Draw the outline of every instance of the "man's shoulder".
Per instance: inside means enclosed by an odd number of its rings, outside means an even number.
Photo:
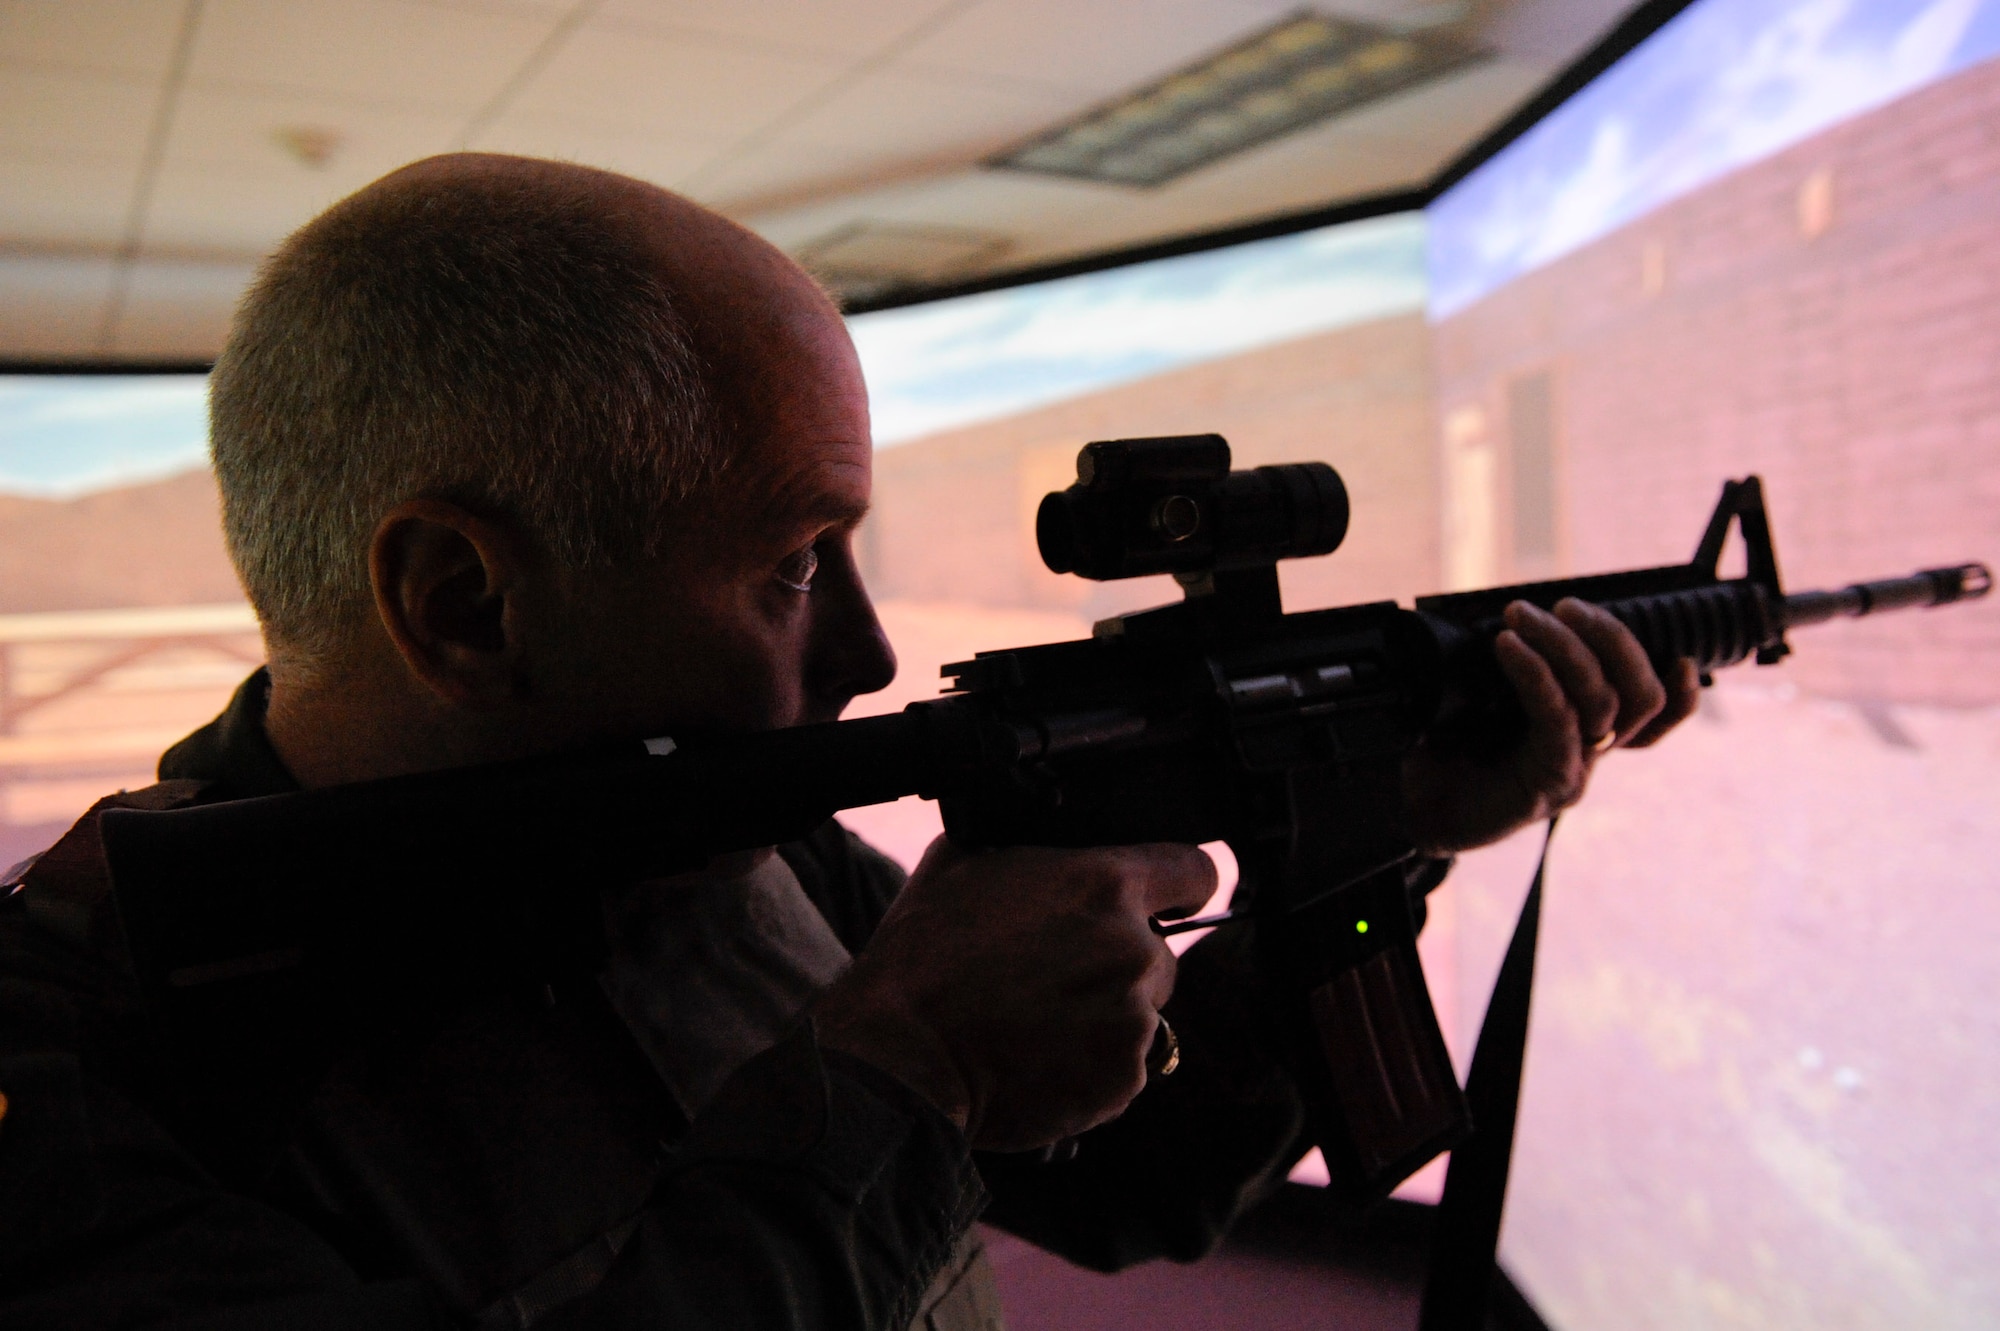
[[[98,819],[108,809],[167,810],[199,803],[208,784],[197,779],[168,780],[134,791],[120,791],[97,801],[50,848],[11,868],[0,882],[0,978],[99,986],[112,974],[130,973]]]
[[[901,866],[845,828],[839,821],[831,818],[806,838],[780,847],[779,852],[799,880],[803,889],[851,954],[860,952],[908,878]]]

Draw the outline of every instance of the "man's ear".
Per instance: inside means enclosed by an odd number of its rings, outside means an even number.
[[[499,705],[516,694],[520,677],[519,602],[532,567],[528,544],[517,531],[442,500],[411,500],[393,507],[379,522],[369,548],[370,579],[380,621],[411,674],[447,703],[477,706]]]

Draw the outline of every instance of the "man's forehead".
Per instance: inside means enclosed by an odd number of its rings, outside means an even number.
[[[716,509],[725,524],[754,524],[747,536],[774,539],[802,528],[858,522],[868,508],[872,449],[865,390],[857,358],[837,308],[804,270],[756,234],[688,199],[630,181],[633,221],[659,261],[659,275],[676,299],[706,364],[723,429],[733,438]]]
[[[842,438],[804,439],[778,437],[765,439],[746,451],[746,464],[725,488],[731,494],[726,506],[771,532],[857,522],[868,512],[873,458],[866,440]]]

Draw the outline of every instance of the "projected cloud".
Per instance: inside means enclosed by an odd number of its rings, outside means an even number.
[[[1631,55],[1444,196],[1430,208],[1431,314],[1446,317],[1513,278],[1573,251],[1715,178],[2000,53],[2000,0],[1704,0],[1663,28]]]
[[[205,463],[207,430],[204,376],[0,376],[0,492],[62,498],[106,487],[154,479]]]
[[[1402,215],[911,309],[858,316],[849,320],[869,384],[877,445],[898,443],[936,431],[1002,416],[1194,362],[1422,307],[1424,290],[1423,222]]]

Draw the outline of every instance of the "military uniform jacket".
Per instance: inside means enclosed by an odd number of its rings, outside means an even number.
[[[976,1274],[965,1237],[978,1216],[1097,1270],[1162,1256],[1193,1260],[1305,1150],[1305,1109],[1277,1054],[1242,930],[1219,933],[1186,954],[1170,1015],[1182,1042],[1182,1071],[1148,1088],[1120,1120],[1086,1136],[1072,1161],[974,1154],[950,1120],[890,1075],[816,1043],[808,1021],[740,1069],[690,1123],[596,987],[467,996],[340,1060],[283,1121],[281,1149],[255,1177],[234,1177],[165,1093],[177,1074],[154,1041],[128,962],[95,817],[105,807],[167,808],[296,788],[263,736],[261,671],[218,718],[163,758],[160,785],[103,800],[57,844],[0,887],[0,1327],[101,1327],[904,1327],[935,1315],[938,1296]],[[903,881],[898,867],[832,823],[780,853],[848,951],[859,952]],[[956,1318],[993,1316],[987,1297],[961,1293]]]

